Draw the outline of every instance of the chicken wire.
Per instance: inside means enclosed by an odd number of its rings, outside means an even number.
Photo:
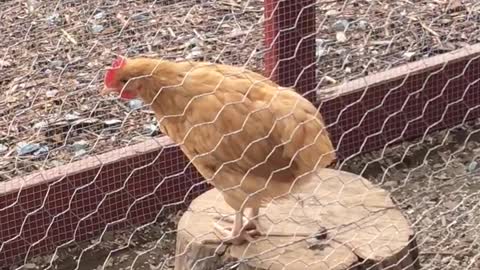
[[[263,70],[264,46],[263,41],[264,1],[44,1],[8,1],[1,4],[2,33],[0,67],[2,74],[1,88],[0,156],[1,180],[8,181],[15,177],[23,177],[32,172],[56,167],[137,143],[158,135],[158,127],[150,110],[137,101],[108,100],[96,97],[104,69],[117,52],[128,56],[143,54],[170,59],[195,59],[245,66],[257,71]],[[307,7],[316,6],[316,28],[309,51],[301,52],[293,43],[295,56],[315,52],[317,60],[316,81],[309,72],[305,80],[317,83],[319,90],[410,62],[477,43],[479,35],[479,5],[472,1],[423,1],[419,3],[404,1],[344,1],[311,1],[301,12],[308,11]],[[394,146],[389,140],[384,143],[390,147],[369,156],[346,155],[344,169],[363,174],[391,189],[419,228],[421,249],[428,247],[422,258],[427,263],[424,269],[439,267],[474,269],[478,254],[474,251],[478,246],[475,228],[478,177],[474,174],[476,161],[468,157],[478,153],[478,124],[467,124],[453,129],[448,129],[433,139],[426,135],[420,141]],[[103,183],[99,175],[91,174],[77,177],[85,185],[94,184],[102,191],[119,189],[122,195],[101,202],[112,205],[115,199],[132,206],[140,199],[123,190],[127,184],[147,182],[155,178],[154,172],[144,175],[132,171],[159,162],[156,166],[163,178],[170,180],[185,170],[186,163],[172,147],[161,151],[162,157],[154,151],[148,159],[129,164],[118,164],[107,169],[106,175],[129,180],[119,183]],[[171,203],[186,201],[182,194],[200,177],[188,168],[184,183],[167,183]],[[120,210],[117,216],[102,217],[77,234],[88,235],[88,230],[102,230],[123,217]],[[28,198],[29,207],[20,207],[35,216],[46,195],[42,189]],[[103,193],[99,192],[94,196],[88,192],[82,202],[93,214]],[[59,209],[49,213],[55,215],[73,206],[60,207],[75,197],[81,196],[84,189],[74,189],[75,195],[52,204]],[[394,151],[406,156],[413,155],[413,165],[397,171],[400,162]],[[450,148],[436,153],[442,158],[429,165],[430,146],[434,149]],[[107,241],[102,240],[80,248],[82,256]],[[15,195],[1,207],[12,209],[19,204]],[[2,249],[18,238],[16,232],[3,239]],[[66,220],[76,226],[86,220],[73,215]],[[456,227],[469,237],[466,245],[462,242],[465,237],[451,231]],[[438,196],[430,202],[424,198],[433,189]],[[286,83],[298,86],[298,78],[287,76]],[[131,256],[136,258],[154,250],[155,246]],[[449,141],[452,134],[463,138],[456,144]],[[143,228],[125,233],[130,237],[138,234]],[[429,174],[427,187],[419,179]],[[53,186],[68,185],[63,178]],[[429,239],[432,226],[437,241]],[[309,71],[314,63],[302,63]],[[124,243],[116,247],[106,247],[110,251],[119,249]],[[443,186],[453,184],[443,195]],[[48,197],[58,193],[49,190]],[[284,68],[288,69],[288,62],[283,61]],[[26,242],[25,246],[40,246]],[[44,265],[50,265],[51,260],[45,260]],[[353,117],[341,121],[355,121]],[[411,194],[417,189],[421,195]],[[469,61],[462,69],[468,70]],[[142,195],[153,192],[142,190]],[[161,232],[160,239],[167,234]],[[335,121],[328,121],[334,127]]]
[[[7,1],[2,4],[2,32],[4,36],[1,42],[2,96],[1,146],[2,156],[2,180],[25,175],[35,170],[51,168],[83,158],[135,143],[158,134],[156,122],[137,101],[127,103],[96,98],[103,70],[110,62],[115,52],[133,56],[141,53],[171,59],[198,59],[245,66],[257,71],[263,70],[263,1],[249,1],[242,3],[231,1],[176,2],[160,1],[61,1],[55,2],[23,1]],[[319,82],[320,86],[333,85],[408,62],[452,50],[478,41],[478,4],[466,3],[456,12],[447,12],[445,2],[423,2],[413,5],[406,2],[379,2],[357,1],[341,3],[332,2],[317,2],[317,31],[316,35]],[[346,27],[345,35],[348,40],[342,43],[343,35],[336,31]]]

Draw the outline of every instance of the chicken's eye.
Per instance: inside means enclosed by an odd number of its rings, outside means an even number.
[[[121,79],[120,82],[123,84],[125,84],[129,81],[126,79]]]

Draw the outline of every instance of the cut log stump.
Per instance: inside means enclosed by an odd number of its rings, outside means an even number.
[[[206,269],[260,269],[317,269],[321,270],[366,269],[412,270],[419,269],[418,254],[414,232],[407,220],[395,205],[387,192],[379,188],[360,176],[346,172],[330,169],[321,169],[316,172],[315,181],[311,181],[295,197],[261,208],[259,221],[263,234],[254,238],[256,241],[237,246],[220,244],[202,244],[219,239],[220,234],[214,230],[213,223],[219,221],[215,219],[215,215],[233,215],[234,211],[224,201],[219,191],[211,189],[194,200],[179,222],[177,234],[175,270]]]

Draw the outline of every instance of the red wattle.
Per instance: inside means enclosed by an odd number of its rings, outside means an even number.
[[[127,99],[132,99],[136,97],[136,95],[134,93],[126,91],[123,91],[120,96],[122,97],[120,98]]]

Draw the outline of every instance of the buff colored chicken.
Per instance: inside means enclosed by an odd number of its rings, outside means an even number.
[[[252,239],[260,230],[257,220],[259,208],[274,200],[281,199],[296,191],[303,178],[319,168],[332,165],[337,157],[321,116],[313,105],[292,89],[283,88],[261,75],[245,68],[204,62],[175,62],[146,58],[117,58],[105,75],[103,93],[117,92],[122,98],[129,99],[138,97],[151,106],[159,122],[161,131],[177,143],[203,177],[221,192],[225,200],[236,212],[231,230],[215,224],[215,228],[224,236],[222,241],[234,244],[241,244]],[[243,215],[244,211],[246,216],[246,224]]]

